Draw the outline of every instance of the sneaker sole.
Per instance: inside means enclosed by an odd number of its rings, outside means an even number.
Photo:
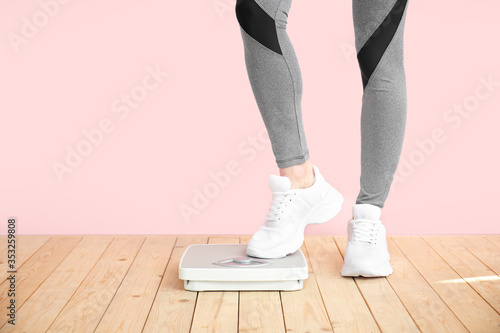
[[[344,265],[341,270],[341,275],[345,277],[355,277],[359,276],[368,277],[384,277],[389,275],[393,273],[393,270],[389,262],[381,266],[374,268],[352,268],[348,266]]]
[[[247,255],[265,259],[273,259],[282,258],[291,253],[295,253],[302,245],[304,241],[304,231],[306,226],[310,224],[321,224],[330,220],[340,212],[344,200],[342,194],[332,187],[329,195],[322,204],[316,205],[312,211],[306,216],[305,221],[310,221],[312,222],[302,223],[300,228],[298,228],[296,233],[292,239],[288,242],[284,243],[277,247],[273,248],[273,252],[266,251],[266,254],[262,253],[255,249],[247,247]]]

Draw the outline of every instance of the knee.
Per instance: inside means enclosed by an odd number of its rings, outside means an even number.
[[[236,17],[242,29],[255,40],[269,49],[279,54],[282,54],[277,33],[275,20],[270,16],[267,13],[255,0],[237,0],[235,8]]]
[[[250,25],[250,24],[255,25],[259,25],[259,20],[263,20],[263,14],[268,16],[266,12],[261,8],[259,4],[254,1],[256,0],[237,0],[236,3],[235,10],[236,16],[240,26],[244,27]]]
[[[251,1],[247,0],[237,0],[236,3],[235,9],[235,13],[237,18],[237,20],[240,26],[243,26],[245,21],[250,20],[255,20],[255,17],[252,17],[252,12],[249,8],[248,3]]]

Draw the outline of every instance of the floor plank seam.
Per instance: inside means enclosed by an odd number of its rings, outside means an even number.
[[[146,326],[149,319],[149,316],[154,305],[161,285],[166,273],[167,268],[172,258],[173,253],[177,242],[179,237],[175,236],[176,237],[168,260],[167,261],[160,280],[155,294],[151,303],[150,308],[147,315],[143,326],[141,330],[141,333],[143,332]]]
[[[191,332],[193,328],[194,319],[196,310],[196,306],[198,301],[198,299],[200,292],[196,292],[195,302],[194,303],[192,316],[191,317],[191,321],[190,325],[189,332]],[[213,238],[218,236],[211,236],[213,237],[208,236],[205,244],[210,244],[210,238]],[[185,247],[187,248],[189,245]]]
[[[113,301],[116,295],[119,291],[122,284],[136,259],[144,244],[147,238],[145,236],[139,248],[135,254],[133,259],[124,275],[123,276],[120,282],[113,295],[109,301],[107,305],[96,326],[95,327],[94,331],[96,331],[109,308],[109,307]]]
[[[386,278],[387,282],[402,305],[408,314],[419,331],[422,332],[422,330],[419,326],[417,322],[410,312],[407,307],[402,300],[392,284],[391,283],[389,278]],[[392,243],[395,243],[391,236],[388,238],[394,242]]]
[[[196,292],[196,295],[194,304],[193,309],[193,313],[191,317],[191,321],[190,325],[189,332],[191,332],[193,328],[194,319],[196,307],[198,300],[198,299],[200,292]]]
[[[284,329],[284,333],[288,332],[287,331],[286,318],[284,308],[282,296],[283,291],[279,291],[280,301],[282,314]]]
[[[341,252],[340,246],[337,242],[334,236],[331,236],[336,246],[338,251],[344,261],[344,255],[342,254],[342,250]]]
[[[324,297],[323,298],[323,293],[316,277],[316,272],[315,274],[314,269],[310,262],[309,251],[308,247],[307,249],[307,243],[306,245],[304,241],[304,245],[307,253],[308,265],[310,266],[314,276],[316,287],[318,290],[322,300],[325,311],[326,314],[329,321],[330,326],[332,330],[332,332],[335,332],[333,325],[333,321],[327,309]]]

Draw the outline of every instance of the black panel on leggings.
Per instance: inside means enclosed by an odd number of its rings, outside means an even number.
[[[237,19],[240,25],[244,30],[247,33],[256,40],[268,48],[281,55],[282,54],[279,43],[274,19],[269,16],[254,0],[237,0],[236,7],[236,13]]]
[[[357,55],[358,62],[361,70],[363,84],[363,88],[365,88],[369,79],[379,62],[395,34],[403,15],[407,0],[397,0],[393,7],[382,23],[367,41],[360,50]]]

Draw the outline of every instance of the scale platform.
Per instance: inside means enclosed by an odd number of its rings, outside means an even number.
[[[300,249],[284,258],[274,259],[265,259],[247,256],[246,252],[247,244],[192,244],[184,251],[179,264],[179,279],[184,280],[184,289],[192,291],[215,291],[272,290],[286,291],[299,290],[303,288],[303,280],[308,278],[308,267],[306,259]]]

